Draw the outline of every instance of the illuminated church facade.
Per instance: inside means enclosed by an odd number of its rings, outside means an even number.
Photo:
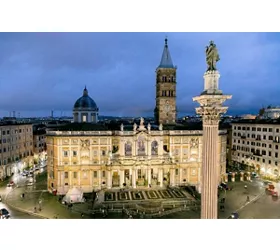
[[[157,126],[145,123],[143,118],[132,126],[121,125],[116,130],[97,123],[99,110],[96,104],[90,97],[85,87],[83,98],[76,101],[73,109],[74,123],[65,126],[56,131],[47,131],[48,169],[48,188],[51,193],[55,190],[58,194],[65,194],[71,188],[76,187],[80,188],[85,192],[90,192],[94,190],[120,188],[165,188],[169,186],[175,186],[190,185],[199,187],[201,179],[202,149],[202,129],[189,129],[176,124],[177,109],[176,104],[176,72],[177,68],[173,66],[166,38],[161,63],[156,71],[156,96],[155,119]],[[217,166],[220,181],[226,179],[226,148],[227,132],[220,130],[219,134],[218,147],[218,159]]]

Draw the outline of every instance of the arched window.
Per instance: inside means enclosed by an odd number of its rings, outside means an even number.
[[[138,140],[138,155],[145,155],[145,139],[143,137],[139,137]]]
[[[131,156],[132,154],[132,143],[130,142],[126,142],[125,145],[125,156]]]
[[[158,142],[157,141],[153,141],[151,145],[151,154],[154,155],[158,155]]]

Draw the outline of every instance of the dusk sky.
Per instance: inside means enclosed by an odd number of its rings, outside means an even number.
[[[177,67],[177,103],[179,115],[195,114],[194,108],[198,106],[191,98],[203,92],[203,75],[206,69],[205,54],[205,47],[213,39],[219,49],[220,59],[217,65],[221,75],[219,86],[223,93],[232,95],[232,100],[227,101],[224,105],[229,106],[228,114],[238,114],[257,113],[262,106],[273,105],[280,105],[280,33],[274,33],[0,33],[0,116],[9,116],[10,111],[20,112],[20,117],[33,116],[49,116],[53,109],[55,116],[60,116],[62,111],[64,115],[72,115],[72,109],[75,102],[82,94],[85,84],[91,96],[98,105],[101,115],[130,116],[152,116],[155,105],[155,71],[160,62],[163,49],[165,36],[167,35],[169,48],[173,62]]]

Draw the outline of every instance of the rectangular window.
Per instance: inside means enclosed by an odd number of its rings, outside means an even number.
[[[263,139],[266,140],[266,135],[263,135]]]
[[[269,156],[271,156],[271,151],[269,151]]]
[[[105,178],[106,174],[106,172],[104,171],[102,171],[102,177]]]
[[[97,178],[97,171],[94,171],[94,178]]]
[[[67,179],[68,179],[68,172],[64,172],[64,178]]]
[[[65,157],[69,156],[68,155],[68,151],[63,151],[64,158]]]
[[[102,156],[105,156],[106,153],[105,150],[102,150]]]
[[[269,160],[269,164],[271,164],[271,160]]]
[[[262,162],[265,163],[265,159],[263,159]]]
[[[276,151],[275,156],[275,158],[278,158],[278,153]]]
[[[175,175],[179,175],[179,169],[175,169]]]
[[[73,172],[73,178],[77,178],[77,172]]]
[[[272,132],[272,128],[269,128],[269,132]]]
[[[279,133],[279,129],[277,127],[276,132],[277,133]]]
[[[73,151],[73,157],[76,157],[77,155],[77,151]]]
[[[86,179],[87,177],[87,172],[85,170],[83,173],[83,178]]]

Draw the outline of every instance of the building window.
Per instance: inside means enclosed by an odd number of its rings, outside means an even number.
[[[151,154],[154,155],[158,155],[158,145],[157,141],[153,141],[151,145]]]
[[[85,170],[83,173],[83,178],[86,179],[87,177],[87,172]]]
[[[254,127],[253,126],[252,131],[256,131],[256,128]]]
[[[265,159],[262,159],[262,162],[265,163]]]
[[[73,151],[73,157],[76,157],[77,155],[77,151]]]
[[[179,175],[179,169],[175,169],[175,175]]]
[[[73,178],[77,178],[77,172],[73,172]]]
[[[137,173],[138,177],[139,180],[141,177],[141,169],[138,169]]]
[[[68,151],[63,151],[64,158],[65,157],[69,156],[68,155]]]
[[[145,138],[141,136],[138,138],[137,146],[138,144],[137,152],[138,150],[138,155],[145,155]]]
[[[68,172],[64,172],[64,178],[67,179],[68,179]]]
[[[272,132],[272,128],[269,128],[269,132]]]
[[[271,164],[271,160],[269,160],[269,164]]]
[[[102,177],[105,178],[106,174],[106,172],[104,171],[102,171]]]
[[[277,133],[279,133],[279,129],[277,127],[276,132]]]
[[[94,178],[97,178],[97,171],[94,171]]]
[[[278,152],[275,153],[275,158],[278,158]]]
[[[275,149],[278,150],[278,145],[275,145]]]
[[[87,122],[87,115],[82,115],[82,122]]]
[[[269,156],[271,156],[271,151],[269,151]]]
[[[267,132],[267,128],[263,128],[263,132]]]
[[[105,156],[106,155],[106,151],[104,150],[102,150],[102,156]]]
[[[272,148],[272,146],[273,145],[269,144],[269,148]]]
[[[278,162],[275,162],[276,167],[278,164]]]

